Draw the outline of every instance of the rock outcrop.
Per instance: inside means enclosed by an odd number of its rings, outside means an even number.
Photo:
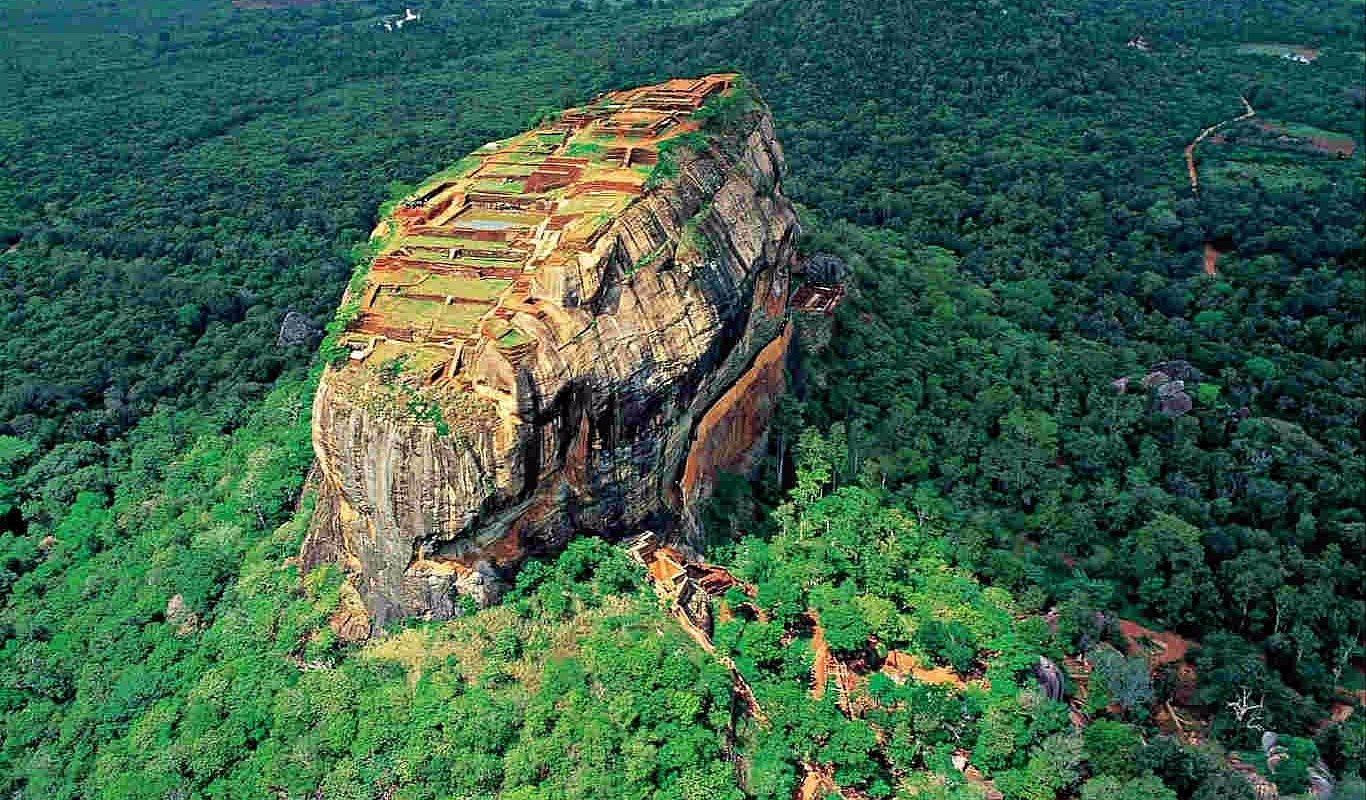
[[[323,332],[305,315],[292,309],[287,311],[281,322],[277,335],[277,346],[284,347],[299,345],[316,345],[321,338]]]
[[[518,563],[528,555],[555,551],[580,532],[614,535],[648,526],[687,537],[685,519],[719,469],[743,469],[758,445],[783,383],[789,273],[798,223],[781,191],[782,157],[766,107],[730,74],[606,94],[526,134],[489,145],[428,182],[394,211],[364,283],[355,281],[343,302],[344,332],[320,383],[313,409],[313,440],[321,476],[314,520],[300,557],[305,567],[338,563],[362,600],[372,629],[399,616],[451,617],[465,595],[479,605],[493,601]],[[352,631],[358,622],[354,603],[345,620]]]

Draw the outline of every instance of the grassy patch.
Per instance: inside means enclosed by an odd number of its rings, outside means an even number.
[[[1267,119],[1244,122],[1230,128],[1227,134],[1227,141],[1229,145],[1292,151],[1344,157],[1355,149],[1355,141],[1348,135],[1301,123]]]
[[[402,665],[410,685],[416,685],[424,673],[437,670],[457,675],[465,682],[475,686],[494,669],[526,691],[536,691],[546,662],[578,657],[582,645],[606,619],[620,622],[605,629],[633,633],[642,629],[653,635],[654,628],[641,629],[639,619],[658,620],[659,613],[653,605],[632,595],[614,595],[601,598],[591,607],[580,602],[561,620],[530,618],[520,615],[512,604],[499,605],[469,616],[436,624],[416,625],[367,643],[358,658]],[[526,644],[511,653],[502,652],[501,641],[509,638]]]
[[[532,174],[536,169],[534,165],[514,164],[495,164],[481,174],[481,177],[492,178],[524,178]]]
[[[412,234],[404,237],[403,244],[410,247],[440,249],[444,249],[485,243],[455,235],[450,236],[425,234]]]
[[[524,344],[531,341],[531,337],[521,330],[515,327],[512,327],[498,338],[497,343],[502,347],[513,347]]]
[[[688,150],[695,152],[700,152],[708,148],[710,141],[706,135],[698,131],[689,131],[666,139],[659,144],[658,148],[661,153]]]
[[[497,259],[472,256],[462,256],[453,262],[460,265],[484,268],[502,268],[519,266],[516,262],[512,262],[502,259]]]
[[[491,301],[497,298],[511,284],[510,280],[491,278],[484,279],[464,278],[441,275],[432,275],[417,288],[423,294],[436,294],[471,300]]]
[[[658,156],[658,161],[650,171],[644,183],[644,188],[648,190],[661,186],[676,178],[680,173],[676,158],[673,153],[661,149]]]
[[[688,220],[683,227],[676,252],[679,259],[704,259],[711,254],[711,243],[702,232],[701,228],[708,218],[712,211],[712,204],[707,204],[700,209],[698,213]]]
[[[642,270],[647,268],[657,260],[667,247],[669,243],[665,242],[639,258],[635,262],[627,273],[628,277],[633,275]]]
[[[488,308],[483,305],[457,304],[448,305],[441,301],[416,299],[381,295],[381,299],[376,302],[376,309],[389,324],[401,328],[405,327],[423,329],[434,324],[437,329],[467,329],[473,326]]]
[[[1326,130],[1302,123],[1292,122],[1269,122],[1275,127],[1289,135],[1301,138],[1317,138],[1349,142],[1353,141],[1351,136],[1338,132]]]
[[[504,153],[499,156],[505,162],[528,165],[538,165],[542,163],[546,160],[546,155],[534,153]]]
[[[1317,59],[1319,52],[1316,48],[1300,45],[1280,43],[1249,43],[1237,46],[1236,53],[1243,54],[1271,56],[1284,58],[1291,55],[1301,55],[1311,60]]]
[[[647,189],[654,188],[674,179],[679,175],[678,158],[679,154],[686,151],[697,152],[709,147],[709,140],[705,135],[695,131],[682,134],[665,140],[658,145],[658,162],[650,169],[643,187]]]
[[[419,192],[429,189],[441,181],[455,179],[467,176],[471,172],[483,163],[481,159],[475,156],[467,156],[460,159],[452,165],[429,177],[419,187]]]
[[[698,122],[704,130],[728,131],[741,121],[745,116],[755,109],[759,101],[757,93],[745,78],[741,77],[734,82],[729,90],[721,94],[712,96],[696,111],[692,114],[692,119]]]
[[[493,179],[487,180],[479,180],[472,183],[472,188],[479,191],[484,191],[509,194],[519,194],[523,192],[525,183],[522,181],[509,181]]]
[[[605,148],[603,145],[591,142],[572,142],[566,149],[564,154],[568,157],[578,157],[593,158],[604,152]]]
[[[1206,181],[1220,183],[1258,183],[1270,190],[1277,191],[1293,189],[1316,189],[1327,183],[1327,177],[1320,171],[1311,166],[1290,163],[1274,162],[1224,161],[1213,165],[1201,167]]]

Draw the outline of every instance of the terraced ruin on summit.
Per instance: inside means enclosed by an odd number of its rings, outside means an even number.
[[[470,377],[465,369],[490,347],[514,368],[542,344],[541,325],[526,325],[527,318],[539,321],[561,342],[572,339],[584,322],[558,312],[584,302],[580,272],[614,220],[642,195],[668,144],[700,128],[693,116],[709,99],[730,92],[737,75],[716,74],[603,94],[586,106],[567,110],[551,122],[511,138],[489,144],[422,186],[395,209],[360,296],[359,310],[342,337],[352,365],[379,368],[387,364],[419,378],[422,383],[502,399],[513,390]]]

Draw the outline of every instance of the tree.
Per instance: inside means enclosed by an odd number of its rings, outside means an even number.
[[[1094,721],[1086,727],[1083,733],[1086,758],[1094,774],[1111,776],[1122,779],[1134,777],[1137,772],[1134,758],[1142,743],[1137,729],[1130,725],[1116,721],[1102,719]]]
[[[1258,630],[1268,622],[1276,589],[1283,584],[1284,572],[1278,554],[1255,549],[1248,549],[1220,565],[1220,585],[1237,610],[1241,625],[1250,632]]]
[[[0,435],[0,520],[6,519],[19,499],[17,480],[21,464],[35,452],[36,448],[32,443],[13,436]]]
[[[1081,793],[1082,800],[1178,800],[1178,795],[1154,776],[1150,775],[1126,780],[1111,776],[1094,777],[1083,785]]]
[[[858,606],[850,602],[840,600],[820,607],[819,615],[827,643],[833,652],[848,654],[859,651],[866,645],[869,634],[869,628]]]
[[[931,619],[920,625],[915,632],[918,644],[936,660],[949,665],[960,674],[966,674],[973,668],[978,649],[976,638],[972,631],[964,625],[956,621],[943,622],[937,619]]]
[[[1093,657],[1093,666],[1091,677],[1094,686],[1113,702],[1118,703],[1127,713],[1143,707],[1154,699],[1150,673],[1145,659],[1141,657],[1126,657],[1111,648],[1107,647],[1098,650]]]
[[[1124,566],[1137,586],[1139,596],[1165,624],[1176,624],[1187,617],[1199,593],[1210,581],[1210,571],[1204,560],[1204,552],[1199,529],[1179,517],[1159,511],[1152,519],[1137,530],[1125,543],[1128,556]]]
[[[983,452],[983,471],[998,482],[1003,492],[1020,495],[1027,505],[1042,492],[1050,488],[1049,469],[1056,454],[1058,426],[1055,418],[1046,412],[1014,409],[999,420],[1001,435]]]

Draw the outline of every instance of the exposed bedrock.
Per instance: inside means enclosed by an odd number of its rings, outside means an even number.
[[[701,151],[681,150],[676,177],[644,192],[617,216],[606,233],[562,270],[537,275],[529,289],[540,313],[519,310],[510,320],[536,342],[512,356],[492,345],[468,348],[459,359],[468,384],[423,390],[439,400],[446,425],[376,408],[345,373],[349,366],[327,368],[313,405],[313,442],[321,475],[315,518],[302,549],[305,568],[335,562],[348,574],[349,617],[340,626],[354,632],[404,616],[446,618],[458,613],[461,595],[485,605],[495,599],[521,559],[561,548],[571,536],[589,533],[614,536],[647,526],[687,539],[685,519],[720,470],[743,470],[758,446],[782,385],[786,350],[788,277],[798,222],[781,189],[782,156],[768,113],[761,106]]]

